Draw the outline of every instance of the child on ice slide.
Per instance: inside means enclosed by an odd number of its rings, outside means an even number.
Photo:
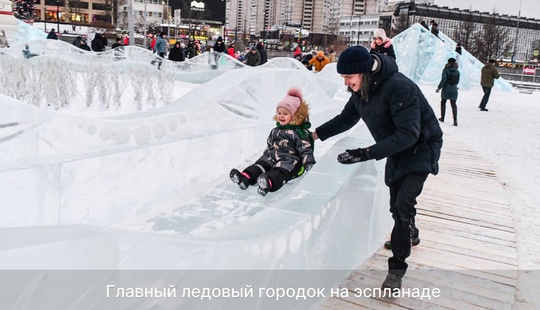
[[[258,193],[264,196],[269,192],[274,192],[280,189],[284,184],[310,170],[316,162],[313,153],[313,140],[310,131],[309,115],[308,106],[302,98],[301,91],[297,88],[291,88],[285,97],[277,104],[275,117],[276,127],[272,129],[267,139],[267,145],[261,157],[253,164],[241,171],[232,168],[229,178],[243,190],[252,185],[258,184]]]

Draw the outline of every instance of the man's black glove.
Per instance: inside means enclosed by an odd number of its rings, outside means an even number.
[[[368,148],[357,148],[359,149],[347,150],[345,152],[338,155],[337,159],[340,163],[345,164],[352,164],[354,163],[366,161],[371,159]]]
[[[307,173],[313,166],[313,164],[306,164],[304,165],[305,173]]]

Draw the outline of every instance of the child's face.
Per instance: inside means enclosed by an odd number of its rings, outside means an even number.
[[[276,118],[280,124],[281,125],[283,126],[289,124],[292,118],[292,116],[290,112],[286,109],[282,107],[279,107],[276,114]]]

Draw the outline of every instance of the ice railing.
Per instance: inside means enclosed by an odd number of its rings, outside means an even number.
[[[318,145],[318,163],[309,174],[285,186],[281,191],[261,197],[254,191],[241,191],[228,180],[228,171],[258,157],[272,123],[275,104],[290,86],[300,86],[310,104],[313,124],[319,124],[340,110],[340,105],[326,96],[313,74],[306,71],[275,69],[263,70],[234,70],[205,84],[160,110],[100,119],[67,116],[47,111],[4,97],[2,103],[0,152],[9,155],[0,174],[1,199],[0,260],[5,269],[100,269],[115,270],[134,269],[191,270],[195,269],[290,270],[308,270],[293,280],[303,284],[309,278],[310,285],[329,288],[336,285],[354,268],[378,248],[389,228],[390,218],[387,213],[387,191],[384,185],[384,162],[372,161],[357,165],[339,165],[334,158],[345,149],[373,143],[368,131],[361,125],[348,137],[340,140],[333,146]],[[35,295],[24,295],[24,289],[13,294],[15,302],[35,300]],[[94,301],[103,301],[101,277],[89,290],[100,294]],[[62,300],[71,306],[91,307],[81,304],[77,294]],[[130,302],[135,306],[146,307],[150,301],[142,299]],[[109,284],[128,285],[121,279],[107,279]],[[265,286],[276,285],[273,279],[258,279]],[[46,306],[54,294],[37,298]],[[334,270],[321,277],[311,278],[319,271]],[[218,286],[224,277],[206,279]],[[200,89],[211,89],[215,92],[196,92]],[[345,91],[337,91],[338,97],[347,95]],[[170,281],[179,281],[186,276],[181,276]],[[187,301],[163,300],[168,303]]]
[[[286,185],[281,191],[262,197],[252,191],[241,191],[228,180],[228,171],[233,167],[240,168],[259,156],[269,130],[273,127],[272,116],[275,112],[275,105],[291,86],[300,87],[309,106],[314,127],[339,112],[348,95],[336,81],[334,90],[320,87],[325,81],[304,69],[262,68],[231,70],[195,88],[172,103],[153,110],[101,118],[66,115],[3,96],[0,105],[0,151],[4,157],[0,164],[0,205],[0,262],[5,269],[139,270],[146,269],[177,270],[209,269],[276,270],[308,270],[294,279],[300,283],[329,287],[337,285],[353,268],[379,248],[390,226],[387,208],[387,191],[383,183],[384,162],[373,161],[351,166],[337,164],[335,157],[343,150],[373,143],[368,131],[361,125],[348,137],[316,145],[317,164],[309,174]],[[65,294],[63,301],[70,307],[84,309],[102,301],[104,282],[129,285],[121,279],[99,278],[89,290],[99,295],[85,294],[85,298],[92,298],[92,303],[83,303],[78,295]],[[55,294],[25,294],[27,287],[10,294],[15,302],[46,304]],[[130,300],[133,307],[150,308],[152,300]],[[215,286],[227,279],[213,273],[207,279]],[[275,279],[261,277],[262,285],[275,286]],[[333,270],[327,276],[313,279],[317,271]],[[170,305],[185,304],[185,300],[163,300]],[[34,276],[41,278],[49,273],[43,272]],[[171,281],[179,281],[186,277],[181,276]]]

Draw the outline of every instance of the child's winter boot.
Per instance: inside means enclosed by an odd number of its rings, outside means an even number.
[[[249,185],[250,181],[249,176],[247,173],[242,173],[236,169],[232,169],[230,172],[230,178],[233,183],[238,184],[239,188],[243,190],[247,189]]]
[[[272,183],[267,174],[261,174],[257,179],[257,183],[259,187],[257,190],[257,191],[260,195],[265,196],[270,190],[272,186]]]

